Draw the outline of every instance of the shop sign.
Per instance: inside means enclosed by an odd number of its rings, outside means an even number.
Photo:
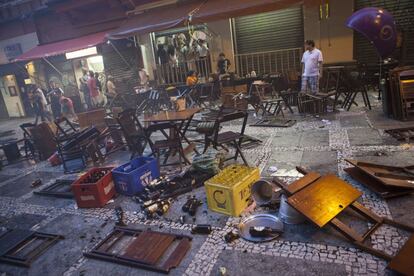
[[[3,50],[4,50],[5,55],[9,61],[10,61],[18,56],[22,54],[22,50],[21,45],[20,43],[16,43],[14,44],[6,45]]]

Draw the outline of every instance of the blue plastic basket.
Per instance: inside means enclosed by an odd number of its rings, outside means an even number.
[[[158,163],[156,159],[148,157],[138,157],[125,164],[122,165],[116,168],[112,171],[112,175],[116,190],[118,193],[126,195],[131,196],[135,195],[141,192],[144,188],[147,185],[154,179],[159,177],[160,173]]]

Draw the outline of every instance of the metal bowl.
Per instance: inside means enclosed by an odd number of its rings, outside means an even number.
[[[239,233],[242,238],[249,241],[254,242],[263,242],[272,240],[278,237],[280,235],[274,235],[266,237],[252,237],[249,232],[250,227],[256,227],[261,226],[279,230],[281,233],[283,230],[283,223],[279,219],[279,218],[273,215],[269,214],[257,214],[246,218],[239,225]]]

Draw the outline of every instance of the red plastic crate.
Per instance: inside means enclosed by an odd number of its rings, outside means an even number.
[[[83,175],[76,181],[71,185],[78,207],[81,208],[99,208],[104,206],[116,193],[111,171],[114,167],[107,167],[103,168],[93,168]],[[96,183],[85,183],[81,184],[85,178],[87,178],[89,175],[102,170],[109,170],[109,172],[104,176]]]

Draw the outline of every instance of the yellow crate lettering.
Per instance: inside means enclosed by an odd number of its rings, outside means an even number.
[[[235,164],[227,167],[217,175],[205,182],[205,186],[208,206],[211,210],[221,213],[233,216],[239,216],[242,211],[247,207],[250,194],[250,189],[253,183],[260,179],[260,173],[258,168],[251,168],[243,165]]]

